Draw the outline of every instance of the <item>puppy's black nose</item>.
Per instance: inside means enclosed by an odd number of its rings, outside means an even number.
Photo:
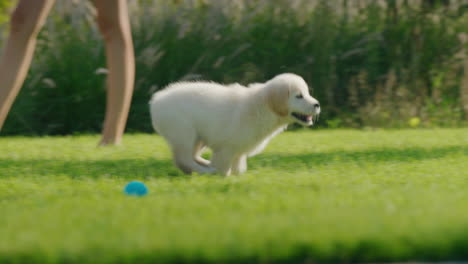
[[[321,106],[317,103],[313,105],[315,109],[321,108],[319,107]]]

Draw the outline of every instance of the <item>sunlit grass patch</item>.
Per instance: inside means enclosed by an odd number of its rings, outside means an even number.
[[[184,176],[172,165],[169,149],[158,135],[127,135],[121,147],[97,148],[98,136],[49,137],[42,138],[0,137],[0,262],[46,263],[185,262],[293,262],[316,261],[346,262],[423,260],[466,260],[468,243],[468,135],[468,129],[439,129],[433,130],[377,131],[333,130],[287,132],[275,138],[265,152],[249,160],[249,171],[241,177],[197,176]],[[149,188],[149,195],[140,198],[124,196],[123,187],[131,180],[143,180]]]

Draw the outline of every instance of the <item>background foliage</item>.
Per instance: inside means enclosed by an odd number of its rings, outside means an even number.
[[[11,0],[0,0],[0,23],[2,24],[8,21],[8,14],[9,10],[13,4],[13,1]]]
[[[320,126],[333,127],[350,126],[354,127],[457,126],[465,124],[468,108],[468,72],[463,67],[466,55],[468,15],[463,1],[399,1],[395,0],[377,1],[358,0],[310,1],[263,0],[211,1],[181,0],[175,1],[142,0],[130,3],[137,68],[135,92],[128,124],[128,131],[151,131],[147,103],[152,93],[169,83],[184,79],[204,79],[217,81],[246,83],[264,81],[281,72],[292,72],[302,75],[311,86],[311,93],[321,101],[324,110]],[[26,82],[1,133],[10,134],[63,134],[100,131],[105,105],[105,69],[103,43],[94,22],[92,5],[84,1],[59,1],[40,35],[34,61]]]

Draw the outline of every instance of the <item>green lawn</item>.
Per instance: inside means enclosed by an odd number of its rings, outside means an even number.
[[[468,260],[468,129],[437,129],[433,130],[371,131],[343,130],[304,130],[284,133],[275,138],[263,153],[249,160],[249,170],[244,176],[224,178],[217,176],[184,176],[173,167],[168,148],[158,135],[126,135],[123,146],[96,148],[99,136],[52,137],[40,138],[0,137],[0,263],[92,263],[199,262],[226,263],[253,262],[272,263],[316,261],[323,262],[348,262],[422,260]],[[121,190],[129,180],[143,180],[151,190],[148,196],[139,198],[125,196]]]

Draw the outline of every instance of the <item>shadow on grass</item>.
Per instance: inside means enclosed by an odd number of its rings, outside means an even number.
[[[255,157],[249,164],[251,168],[264,167],[271,167],[277,169],[285,169],[292,170],[299,168],[321,166],[338,163],[353,162],[359,164],[386,162],[410,162],[442,158],[455,153],[462,153],[461,155],[468,156],[468,146],[447,146],[449,147],[431,148],[416,148],[400,149],[392,148],[376,149],[360,151],[339,151],[320,153],[309,153],[289,154],[285,153],[261,154]]]
[[[138,178],[154,178],[172,176],[182,176],[183,174],[173,165],[171,160],[143,159],[129,159],[114,160],[43,160],[39,159],[29,160],[11,160],[5,159],[0,161],[0,178],[24,176],[62,175],[74,178],[83,177],[99,178],[106,177],[113,177],[133,179]],[[410,162],[441,158],[455,153],[468,156],[468,147],[462,146],[452,146],[448,147],[427,149],[421,148],[399,149],[384,149],[361,151],[338,151],[322,153],[307,153],[295,154],[279,153],[261,154],[249,160],[250,169],[268,168],[294,170],[319,166],[332,166],[339,163],[353,162],[364,165],[369,163],[386,162]]]
[[[32,160],[4,160],[0,160],[0,178],[24,176],[31,176],[61,175],[76,178],[82,177],[101,178],[103,177],[136,179],[141,178],[156,178],[170,176],[182,176],[183,174],[176,169],[171,160],[141,159],[98,160],[42,160],[38,159]]]
[[[378,238],[364,237],[359,237],[351,241],[337,241],[332,244],[332,248],[328,251],[318,244],[297,242],[287,247],[287,251],[282,250],[282,254],[276,254],[262,248],[257,249],[247,253],[234,250],[224,249],[222,245],[217,248],[225,251],[214,257],[206,252],[205,248],[196,253],[177,248],[164,251],[159,250],[145,251],[134,249],[130,252],[110,250],[106,248],[86,248],[71,255],[57,254],[51,255],[37,249],[21,253],[15,251],[0,253],[0,263],[66,263],[70,264],[79,263],[138,263],[142,264],[159,263],[202,263],[209,264],[213,263],[238,264],[266,263],[277,264],[316,263],[418,263],[465,263],[468,258],[468,252],[465,248],[468,244],[467,233],[463,231],[449,238],[443,236],[439,239],[430,240],[423,243],[404,238],[386,241]]]

